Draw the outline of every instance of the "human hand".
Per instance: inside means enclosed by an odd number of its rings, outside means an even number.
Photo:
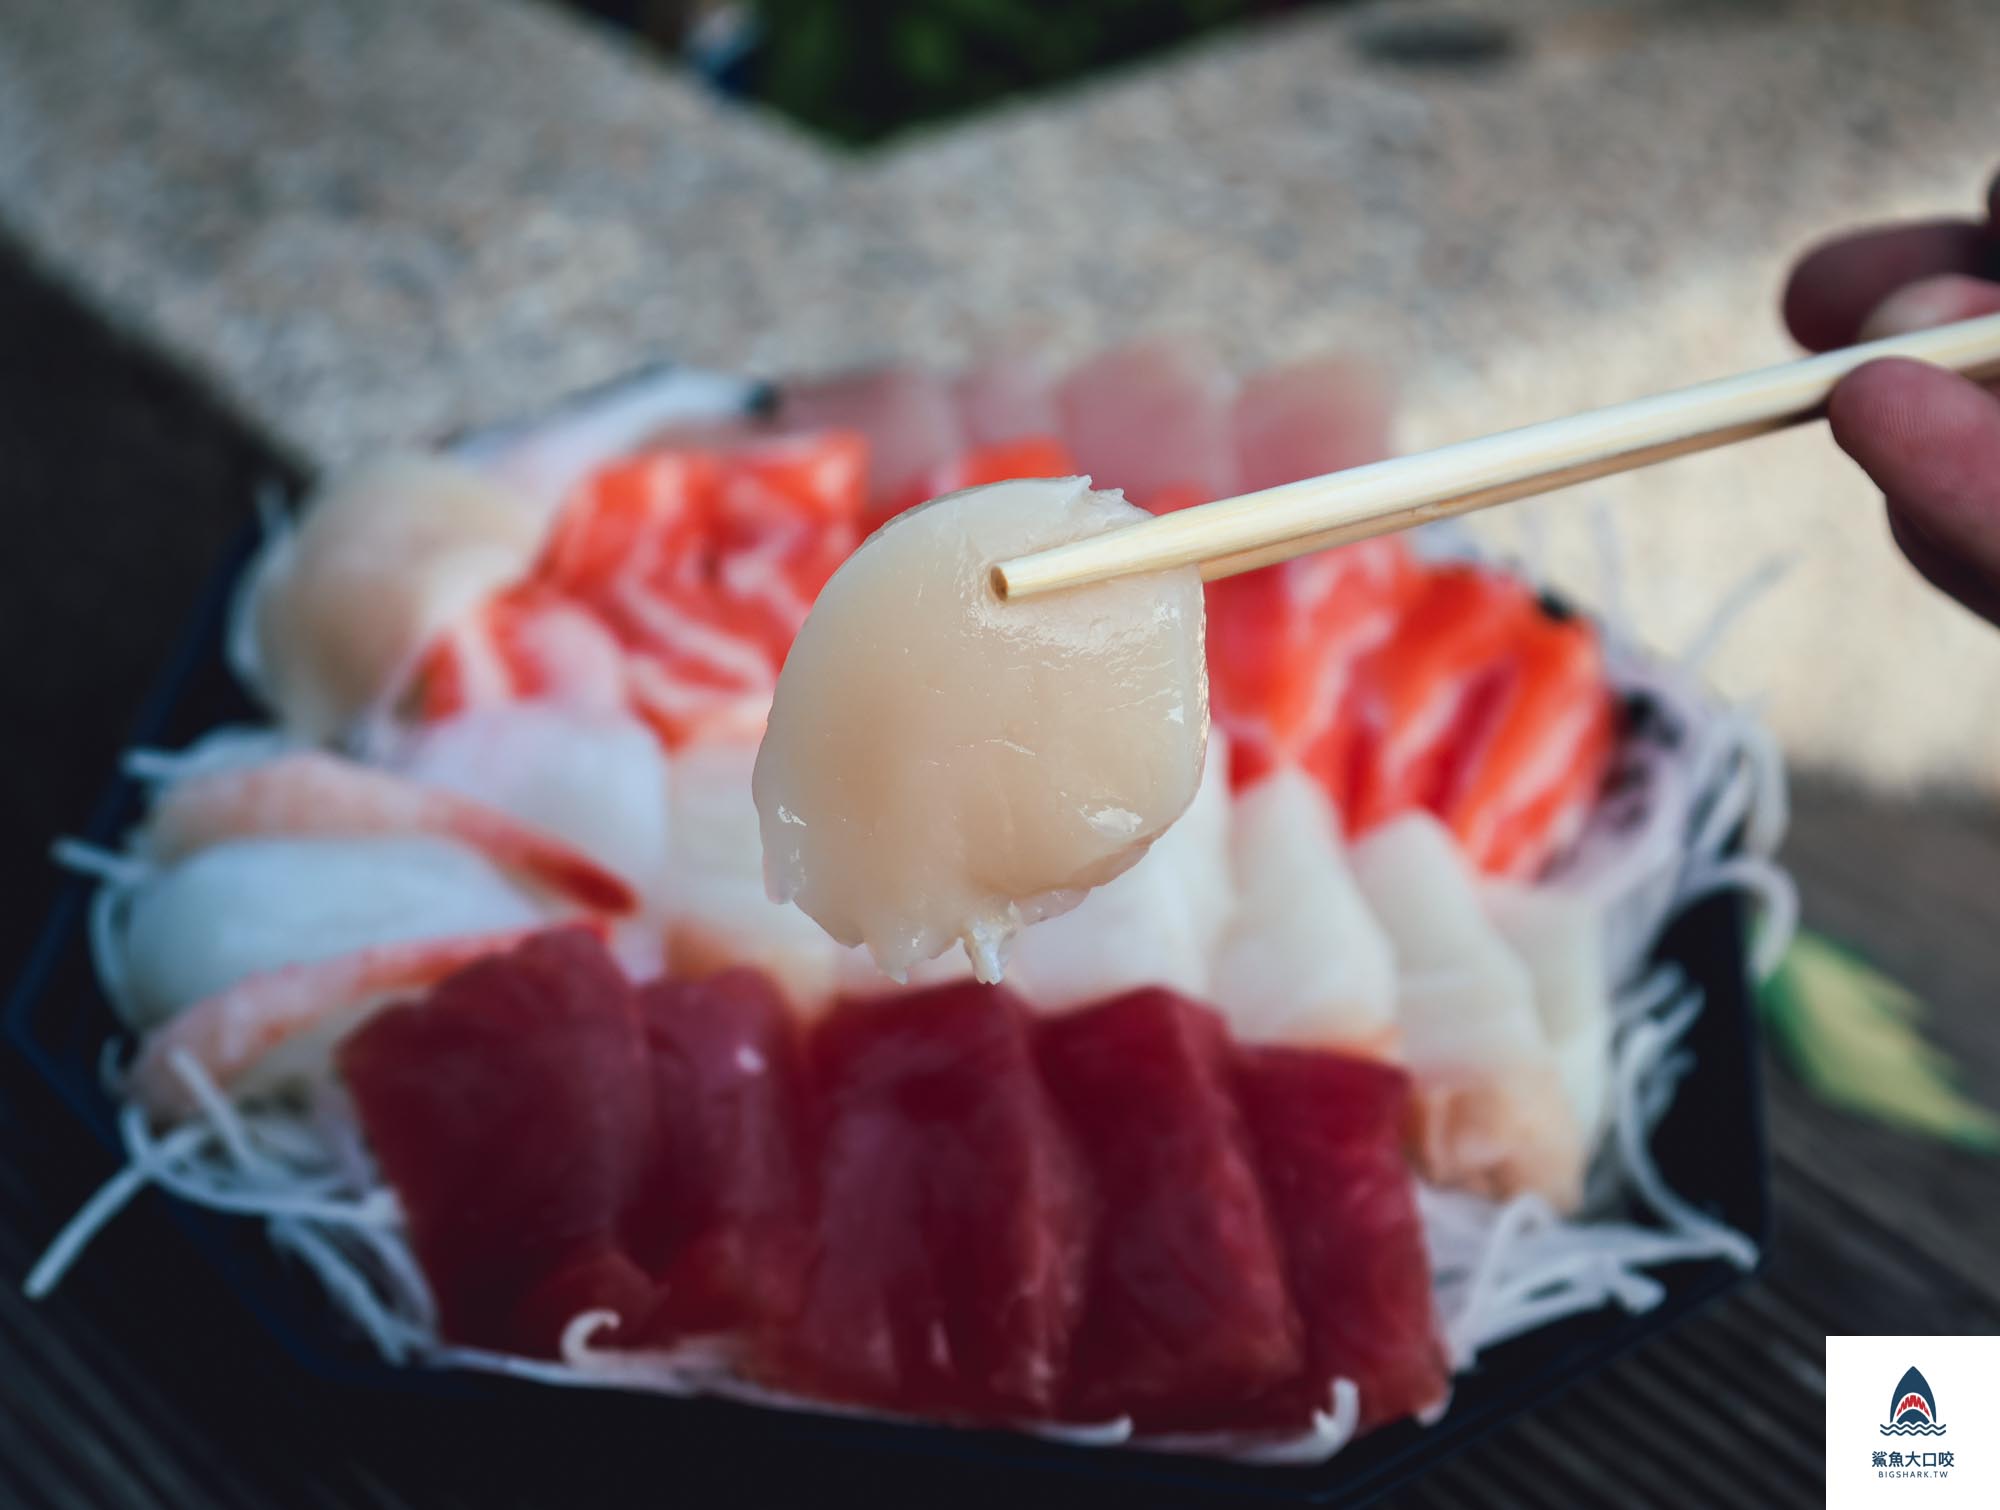
[[[1991,621],[2000,624],[2000,396],[1956,374],[1909,360],[1891,359],[1869,363],[1843,380],[1831,395],[1827,413],[1835,440],[1884,491],[1892,534],[1905,555],[1931,583]],[[1812,350],[1822,350],[2000,311],[2000,178],[1988,192],[1987,219],[1943,220],[1873,229],[1843,236],[1812,249],[1794,268],[1784,295],[1784,317],[1795,338]]]

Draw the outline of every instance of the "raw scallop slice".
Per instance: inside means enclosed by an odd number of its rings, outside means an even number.
[[[1423,1173],[1436,1183],[1498,1197],[1536,1190],[1562,1211],[1573,1207],[1580,1194],[1585,1147],[1566,1097],[1558,1064],[1540,1017],[1529,971],[1485,915],[1471,870],[1446,829],[1428,813],[1412,813],[1381,827],[1352,849],[1353,871],[1373,912],[1389,936],[1397,958],[1400,1047],[1417,1080],[1414,1152]]]
[[[1239,897],[1216,966],[1213,999],[1240,1042],[1312,1044],[1377,1055],[1393,1051],[1396,1033],[1396,968],[1390,942],[1370,912],[1348,866],[1338,817],[1316,782],[1301,770],[1288,768],[1273,773],[1235,799],[1230,840]]]
[[[1024,925],[1073,907],[1087,891],[1127,870],[1192,801],[1201,775],[1208,722],[1200,582],[1191,569],[1117,581],[1011,604],[995,599],[987,576],[997,560],[1092,535],[1142,517],[1132,506],[1072,479],[1009,482],[941,498],[879,530],[830,580],[786,661],[754,776],[768,882],[845,945],[864,944],[892,977],[962,941],[983,979],[999,979],[1009,939]]]
[[[795,1303],[805,1257],[808,1181],[803,1140],[799,1055],[794,1024],[776,987],[755,970],[737,969],[700,982],[657,982],[639,991],[639,1008],[651,1057],[655,1134],[654,1156],[634,1211],[631,1241],[635,1255],[662,1283],[661,1299],[644,1327],[649,1340],[738,1328],[755,1331],[787,1316]]]
[[[1025,1007],[1005,989],[964,984],[872,1002],[845,1003],[815,1031],[809,1047],[810,1076],[819,1105],[818,1243],[801,1314],[784,1339],[779,1382],[815,1396],[939,1416],[1046,1417],[1053,1412],[1082,1295],[1086,1215],[1077,1169],[1034,1069]]]
[[[1100,487],[1121,489],[1134,504],[1154,511],[1225,496],[1235,480],[1228,388],[1213,357],[1166,341],[1151,340],[1108,351],[1082,364],[1065,379],[1057,392],[1065,439],[1084,472]]]
[[[1329,356],[1265,371],[1248,378],[1237,396],[1231,416],[1238,490],[1259,490],[1380,460],[1389,454],[1393,398],[1384,379],[1361,363]]]
[[[1302,1365],[1299,1328],[1233,1089],[1226,1031],[1214,1013],[1170,992],[1149,989],[1040,1025],[1036,1057],[1084,1162],[1097,1213],[1088,1295],[1063,1407],[1073,1420],[1104,1420],[1130,1415],[1143,1430],[1204,1426],[1232,1416],[1246,1400],[1293,1377]]]
[[[583,930],[563,930],[534,937],[509,954],[481,960],[443,981],[423,1000],[388,1008],[359,1029],[342,1046],[338,1061],[370,1148],[403,1206],[416,1252],[438,1303],[442,1334],[460,1343],[551,1354],[548,1308],[531,1302],[542,1287],[578,1267],[601,1276],[617,1249],[617,1227],[634,1194],[651,1141],[650,1071],[633,992],[601,944]],[[592,1301],[605,1299],[605,1285],[585,1284]]]
[[[1088,895],[1075,909],[1039,923],[1019,936],[1007,967],[1009,980],[1040,1012],[1066,1010],[1146,985],[1160,985],[1196,998],[1208,997],[1222,933],[1237,896],[1230,861],[1231,804],[1228,790],[1227,753],[1214,733],[1198,793],[1186,812],[1129,871]]]
[[[1239,1058],[1238,1084],[1269,1206],[1281,1234],[1292,1289],[1304,1326],[1307,1361],[1303,1382],[1277,1393],[1268,1406],[1282,1424],[1306,1426],[1312,1410],[1331,1412],[1334,1380],[1347,1379],[1359,1389],[1361,1431],[1440,1403],[1449,1387],[1449,1365],[1435,1312],[1425,1234],[1416,1205],[1415,1185],[1402,1153],[1400,1130],[1409,1092],[1408,1076],[1393,1067],[1320,1051],[1265,1047],[1243,1052]]]

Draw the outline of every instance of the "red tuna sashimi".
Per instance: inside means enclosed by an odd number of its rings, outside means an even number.
[[[961,373],[951,387],[965,442],[976,448],[1005,444],[1028,438],[1056,435],[1059,425],[1053,384],[1045,364],[1028,351],[1010,351],[989,356]]]
[[[551,1292],[590,1306],[634,1304],[638,1297],[617,1257],[617,1230],[650,1144],[651,1105],[645,1049],[632,989],[595,935],[567,928],[536,936],[509,953],[476,962],[441,982],[426,999],[386,1009],[353,1033],[338,1059],[370,1147],[404,1207],[416,1252],[439,1304],[441,1330],[451,1341],[549,1354],[563,1322]]]
[[[1119,488],[1136,505],[1160,512],[1195,500],[1222,497],[1230,490],[1234,472],[1227,389],[1214,359],[1164,341],[1148,341],[1109,351],[1080,365],[1057,390],[1063,437],[1080,466],[1099,488]]]
[[[661,1283],[660,1303],[643,1328],[648,1340],[770,1324],[794,1305],[804,1253],[807,1196],[796,1027],[775,985],[759,971],[738,968],[700,981],[656,981],[639,992],[639,1008],[651,1057],[656,1143],[629,1233],[634,1255]]]
[[[1357,750],[1353,725],[1341,719],[1358,664],[1394,631],[1421,578],[1401,541],[1384,539],[1324,552],[1213,583],[1208,587],[1208,647],[1213,715],[1230,736],[1232,782],[1241,791],[1281,764],[1302,765],[1318,778],[1339,808],[1351,804]]]
[[[799,1317],[778,1346],[777,1383],[817,1396],[941,1416],[1040,1417],[1053,1413],[1082,1293],[1087,1219],[1077,1169],[1033,1066],[1026,1009],[1006,989],[962,983],[872,1002],[844,1002],[812,1033],[807,1056],[819,1115],[818,1241]]]
[[[1145,989],[1039,1026],[1037,1059],[1087,1170],[1097,1214],[1088,1295],[1074,1350],[1063,1412],[1073,1419],[1096,1420],[1129,1415],[1144,1429],[1219,1425],[1239,1413],[1243,1402],[1297,1375],[1303,1362],[1298,1323],[1233,1090],[1226,1030],[1216,1014],[1163,989]]]
[[[904,507],[923,476],[957,456],[966,442],[950,384],[930,373],[910,368],[880,368],[838,374],[821,379],[787,384],[781,394],[778,422],[788,431],[836,429],[858,432],[867,444],[866,525],[871,528]]]
[[[1387,383],[1364,365],[1342,358],[1320,358],[1270,370],[1248,378],[1238,395],[1231,415],[1238,489],[1254,491],[1379,460],[1389,454],[1392,399]]]
[[[1321,1051],[1285,1048],[1241,1050],[1236,1070],[1241,1103],[1253,1136],[1263,1188],[1282,1237],[1291,1285],[1305,1329],[1307,1366],[1303,1382],[1269,1396],[1260,1408],[1272,1426],[1305,1427],[1313,1410],[1331,1410],[1333,1380],[1345,1378],[1357,1385],[1363,1429],[1409,1415],[1443,1399],[1450,1372],[1435,1313],[1429,1261],[1412,1178],[1401,1151],[1400,1126],[1410,1090],[1407,1075],[1396,1067]]]

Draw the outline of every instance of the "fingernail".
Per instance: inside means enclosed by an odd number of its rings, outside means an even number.
[[[1869,341],[1930,328],[2000,308],[2000,285],[1988,284],[1959,275],[1948,274],[1925,279],[1899,289],[1880,302],[1860,327],[1859,339]]]

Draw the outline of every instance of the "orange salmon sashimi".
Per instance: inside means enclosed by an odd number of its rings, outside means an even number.
[[[1078,476],[1081,470],[1073,454],[1063,442],[1051,436],[1033,435],[978,446],[926,472],[882,518],[887,518],[940,496],[963,489],[1023,478]]]
[[[1596,632],[1585,620],[1555,616],[1517,579],[1471,564],[1418,565],[1398,541],[1381,539],[1211,584],[1208,594],[1211,689],[1215,719],[1231,736],[1233,784],[1242,790],[1279,765],[1302,766],[1328,791],[1354,837],[1412,808],[1433,811],[1450,826],[1472,863],[1485,873],[1531,876],[1575,834],[1596,798],[1615,742],[1615,715]]]
[[[1213,715],[1231,737],[1233,785],[1244,790],[1279,765],[1304,765],[1345,811],[1351,783],[1348,756],[1351,728],[1340,719],[1358,662],[1394,631],[1420,576],[1401,541],[1384,539],[1307,556],[1288,563],[1211,583],[1207,589],[1209,658]]]
[[[866,443],[856,434],[834,431],[709,447],[654,450],[615,462],[594,474],[567,502],[529,579],[491,599],[437,640],[420,670],[415,706],[423,717],[440,717],[472,707],[544,695],[594,706],[626,706],[674,748],[717,731],[755,735],[784,657],[820,588],[859,541],[866,467]]]

